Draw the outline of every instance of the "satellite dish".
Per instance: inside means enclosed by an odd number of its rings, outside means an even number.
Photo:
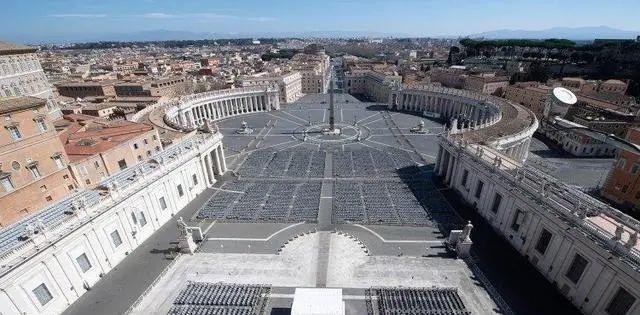
[[[552,90],[549,97],[549,100],[545,107],[544,112],[544,116],[548,118],[555,117],[564,117],[571,106],[577,103],[577,98],[574,93],[567,89],[562,87],[557,87]]]
[[[567,89],[562,87],[557,87],[552,90],[552,95],[555,100],[556,101],[564,104],[571,105],[575,104],[577,102],[577,98],[574,93]]]

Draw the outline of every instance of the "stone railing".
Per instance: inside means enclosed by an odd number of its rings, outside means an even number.
[[[569,186],[533,167],[519,163],[486,146],[464,143],[460,139],[445,135],[441,138],[441,142],[445,147],[449,147],[451,152],[462,152],[464,157],[470,158],[493,174],[493,178],[502,182],[503,186],[519,188],[522,195],[534,199],[537,203],[530,205],[534,208],[542,209],[564,218],[574,223],[584,231],[600,241],[599,243],[609,251],[615,252],[630,262],[633,268],[640,270],[640,252],[636,247],[627,248],[623,242],[614,238],[615,235],[597,224],[588,220],[588,217],[603,214],[615,221],[617,225],[625,227],[625,232],[630,234],[634,231],[640,231],[640,221],[633,218],[608,205],[603,203],[579,190]]]
[[[193,138],[194,146],[191,150],[182,152],[175,159],[158,162],[159,167],[148,173],[143,173],[142,176],[137,176],[134,183],[121,188],[110,189],[108,194],[102,197],[101,201],[92,207],[79,210],[53,227],[49,228],[35,237],[27,241],[0,255],[0,276],[2,276],[19,264],[27,260],[32,256],[67,236],[96,218],[107,213],[117,205],[139,192],[181,166],[208,148],[214,145],[221,140],[221,135],[212,136]]]

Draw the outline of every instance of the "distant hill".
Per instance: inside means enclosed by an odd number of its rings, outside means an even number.
[[[476,38],[501,39],[535,39],[562,38],[574,40],[591,40],[599,38],[602,39],[634,39],[640,35],[640,31],[633,31],[621,30],[605,26],[595,26],[591,27],[556,27],[543,30],[512,30],[506,29],[491,31],[469,35],[469,37]]]

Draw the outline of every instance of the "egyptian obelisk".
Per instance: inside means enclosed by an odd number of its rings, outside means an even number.
[[[330,124],[329,131],[334,133],[335,129],[335,113],[334,94],[334,90],[333,81],[331,78],[329,87],[330,93],[330,111],[329,124]]]

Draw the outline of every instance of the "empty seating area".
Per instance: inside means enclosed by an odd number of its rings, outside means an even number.
[[[408,152],[391,147],[382,150],[367,148],[362,148],[350,150],[338,151],[334,152],[333,157],[333,173],[335,177],[347,178],[352,177],[383,177],[396,176],[403,170],[408,167],[415,166]]]
[[[169,314],[175,315],[190,314],[217,315],[237,315],[262,314],[267,307],[268,297],[270,290],[270,286],[260,285],[230,284],[217,283],[189,282],[185,288],[180,292],[174,302]]]
[[[361,223],[365,223],[366,221],[364,204],[361,195],[361,189],[359,185],[351,181],[336,181],[334,187],[333,210],[332,219],[334,223],[344,223],[348,222]]]
[[[232,181],[224,184],[200,210],[197,217],[201,219],[212,219],[227,222],[316,222],[321,190],[321,181],[316,181]]]
[[[414,226],[436,226],[448,228],[456,225],[460,221],[441,194],[428,178],[396,178],[385,180],[368,181],[352,180],[336,180],[334,186],[333,211],[333,223],[351,223]]]
[[[469,315],[472,313],[467,310],[463,302],[455,288],[371,288],[370,295],[376,298],[378,314],[385,315],[413,314],[434,315]]]
[[[324,167],[326,152],[303,149],[291,149],[279,151],[268,150],[258,150],[251,153],[240,167],[237,172],[240,176],[251,177],[284,177],[303,178],[307,177],[316,178],[324,176]]]

